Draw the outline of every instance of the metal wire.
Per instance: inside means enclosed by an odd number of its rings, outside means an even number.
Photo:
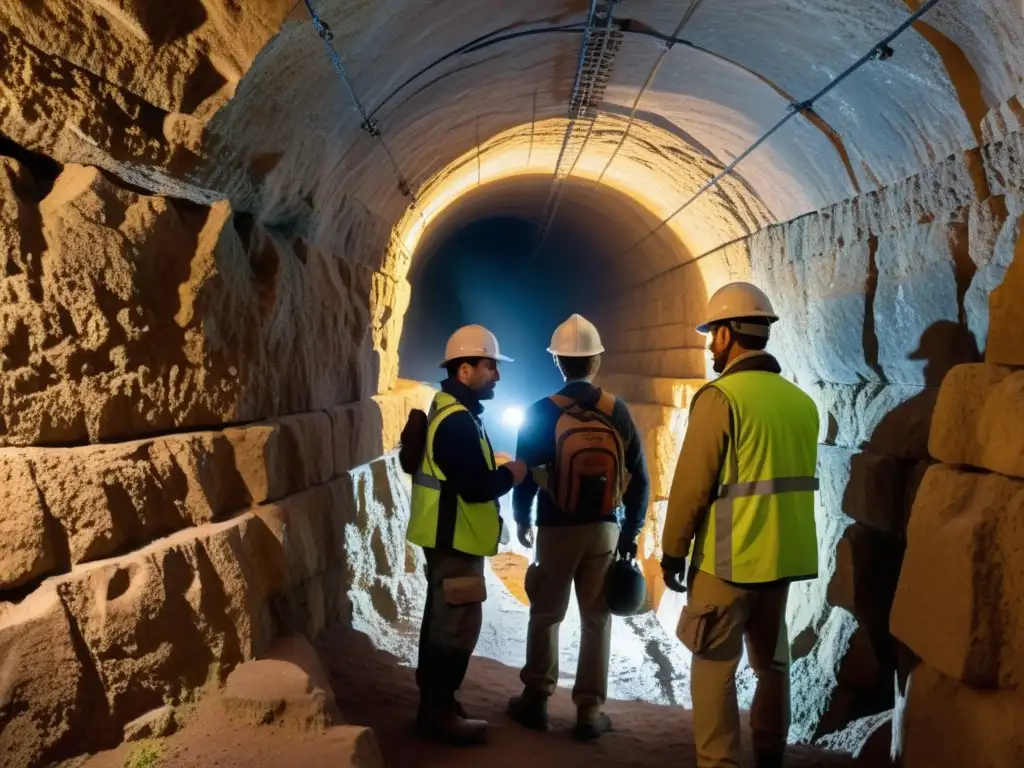
[[[398,165],[391,151],[383,137],[378,123],[369,115],[352,87],[340,57],[334,48],[333,43],[334,35],[328,24],[321,19],[313,7],[311,0],[304,0],[311,17],[314,28],[323,41],[328,56],[334,68],[339,75],[353,103],[363,120],[361,127],[379,142],[398,179],[398,186],[403,195],[411,200],[413,205],[417,205],[417,198],[411,187]]]
[[[666,41],[665,46],[659,55],[649,74],[637,95],[632,106],[627,124],[616,146],[594,184],[591,192],[595,194],[600,187],[604,177],[624,144],[633,125],[638,108],[643,96],[653,81],[665,58],[674,45],[674,41],[688,22],[703,0],[692,0],[681,20],[671,35],[672,40]]]
[[[806,111],[812,111],[815,103],[830,92],[848,77],[870,60],[884,56],[890,51],[889,44],[898,37],[942,0],[929,0],[884,39],[875,44],[870,50],[810,98],[804,101],[790,103],[786,115],[726,166],[679,207],[643,237],[621,253],[619,257],[625,257],[665,226],[676,216],[688,207],[705,193],[716,186],[742,162],[797,114]]]

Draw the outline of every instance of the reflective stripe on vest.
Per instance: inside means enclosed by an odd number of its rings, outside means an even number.
[[[726,375],[704,386],[717,388],[729,402],[731,422],[728,451],[717,494],[698,531],[690,552],[696,567],[725,580],[740,583],[760,583],[786,579],[813,578],[817,573],[817,543],[813,496],[819,485],[816,473],[818,418],[816,405],[803,391],[776,373],[745,371]]]
[[[450,415],[467,409],[452,396],[442,392],[436,395],[429,412],[425,455],[419,469],[413,476],[412,500],[407,538],[410,542],[425,547],[449,547],[464,553],[485,556],[496,554],[501,530],[499,509],[496,501],[469,503],[448,487],[443,473],[434,461],[433,443],[436,432],[441,422]],[[474,418],[487,467],[493,470],[496,466],[493,451],[485,431]]]

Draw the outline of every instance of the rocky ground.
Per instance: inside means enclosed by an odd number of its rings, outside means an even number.
[[[547,735],[526,731],[504,717],[505,702],[519,689],[517,670],[490,659],[474,658],[462,698],[470,712],[493,723],[488,746],[462,750],[425,744],[415,738],[413,721],[416,699],[414,671],[395,656],[376,647],[367,635],[342,628],[323,637],[320,644],[333,693],[318,699],[322,679],[314,672],[305,691],[294,687],[294,678],[271,667],[260,669],[258,662],[243,666],[237,676],[249,679],[241,686],[234,677],[224,693],[208,697],[190,715],[183,729],[167,738],[136,741],[76,764],[76,768],[163,768],[203,765],[225,768],[273,765],[283,768],[407,766],[521,766],[525,764],[573,766],[693,766],[690,714],[687,709],[632,701],[611,701],[607,707],[616,729],[596,744],[580,745],[570,735],[574,711],[567,689],[559,689],[551,703],[552,729]],[[808,747],[791,747],[789,766],[854,766],[853,758]],[[328,718],[346,723],[318,729],[308,715],[313,701]],[[267,713],[268,724],[253,725],[255,712]],[[245,688],[245,700],[240,702],[231,691]],[[749,739],[744,735],[744,747],[749,756]]]

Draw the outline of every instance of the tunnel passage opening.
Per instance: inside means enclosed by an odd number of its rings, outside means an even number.
[[[461,325],[480,324],[497,334],[502,352],[515,360],[501,366],[501,380],[483,418],[497,450],[514,451],[519,412],[534,401],[558,391],[564,381],[547,349],[556,326],[576,312],[597,323],[605,349],[600,374],[632,373],[632,357],[642,352],[644,319],[617,303],[616,298],[650,274],[690,260],[686,247],[666,229],[648,236],[659,224],[655,217],[626,195],[582,179],[570,179],[553,189],[551,176],[535,174],[485,184],[468,193],[432,222],[421,240],[408,275],[412,292],[399,349],[400,375],[404,378],[436,383],[446,375],[439,367],[447,338]],[[679,301],[702,305],[706,295],[698,270],[693,270],[693,286]],[[552,217],[550,200],[557,200]],[[641,248],[632,247],[646,236]]]

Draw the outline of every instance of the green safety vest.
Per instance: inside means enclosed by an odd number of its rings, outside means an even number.
[[[455,397],[441,391],[435,397],[429,411],[425,453],[419,471],[413,475],[411,509],[407,538],[411,543],[430,548],[438,547],[449,548],[471,555],[490,556],[497,554],[501,528],[501,520],[497,501],[469,503],[446,486],[446,477],[434,461],[433,444],[436,431],[444,419],[457,412],[467,410]],[[479,434],[480,446],[488,466],[492,471],[496,466],[492,446],[482,426],[474,419]]]
[[[716,495],[697,532],[689,554],[696,568],[735,583],[756,583],[814,578],[818,571],[818,549],[813,498],[818,486],[816,467],[819,422],[817,409],[810,396],[778,374],[761,371],[743,371],[729,374],[707,384],[695,395],[690,408],[705,387],[714,387],[726,396],[731,410],[731,425],[726,459],[722,468]]]

